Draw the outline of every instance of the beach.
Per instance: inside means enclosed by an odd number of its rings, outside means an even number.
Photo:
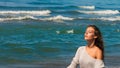
[[[75,54],[78,47],[82,46],[86,46],[86,42],[84,39],[84,35],[86,27],[91,24],[98,26],[101,31],[103,37],[105,52],[105,62],[106,68],[120,68],[120,48],[120,9],[119,5],[120,1],[118,0],[114,1],[114,0],[109,1],[107,0],[102,1],[86,0],[59,0],[61,1],[55,0],[16,0],[1,0],[0,3],[0,68],[66,68],[70,63],[72,59]]]

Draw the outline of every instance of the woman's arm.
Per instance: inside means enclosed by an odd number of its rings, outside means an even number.
[[[98,47],[96,55],[96,59],[98,59],[102,60],[103,59],[103,55],[102,50],[101,51]]]
[[[71,64],[66,68],[76,68],[79,62],[80,49],[80,46],[77,50],[75,55],[72,61],[71,60]]]
[[[103,60],[103,55],[102,50],[98,49],[96,55],[96,59],[97,59],[95,64],[95,68],[104,68],[105,66]]]

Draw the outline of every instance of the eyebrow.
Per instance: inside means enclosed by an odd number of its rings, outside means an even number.
[[[95,32],[92,30],[87,30],[84,32]]]

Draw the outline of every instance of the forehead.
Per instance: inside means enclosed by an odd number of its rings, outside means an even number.
[[[94,33],[95,29],[93,27],[89,27],[85,30],[88,31],[93,31]]]

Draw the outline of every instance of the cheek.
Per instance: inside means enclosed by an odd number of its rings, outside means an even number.
[[[92,34],[87,34],[86,36],[85,34],[85,39],[88,40],[89,39],[93,39],[94,37],[94,35]]]
[[[88,34],[88,38],[89,37],[93,38],[95,36],[92,34]]]

